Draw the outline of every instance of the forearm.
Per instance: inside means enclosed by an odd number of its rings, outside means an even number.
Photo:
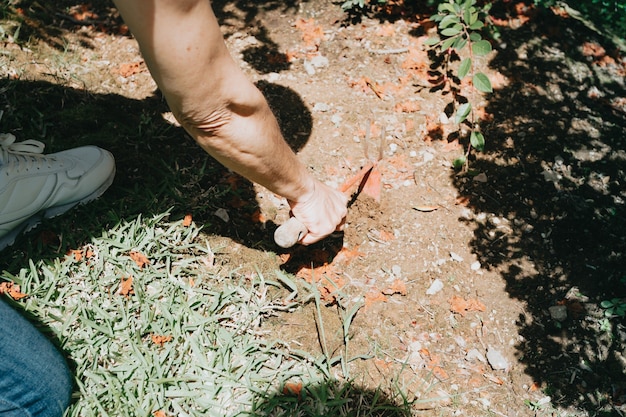
[[[313,190],[314,180],[283,139],[278,125],[262,95],[241,71],[227,51],[216,19],[208,1],[116,0],[116,4],[137,40],[150,71],[166,98],[173,112],[182,125],[203,148],[220,162],[234,171],[292,201],[304,200]]]

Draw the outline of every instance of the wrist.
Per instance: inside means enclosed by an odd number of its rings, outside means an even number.
[[[308,172],[300,188],[298,189],[294,198],[287,198],[290,205],[301,204],[305,203],[311,200],[315,194],[316,188],[316,181]]]

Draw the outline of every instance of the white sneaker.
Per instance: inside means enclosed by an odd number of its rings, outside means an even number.
[[[44,144],[34,139],[16,143],[14,135],[3,133],[0,136],[0,250],[13,243],[19,232],[30,230],[44,218],[50,218],[61,214],[79,204],[88,202],[97,198],[112,184],[115,173],[115,162],[111,153],[95,146],[85,146],[47,155],[43,154]]]

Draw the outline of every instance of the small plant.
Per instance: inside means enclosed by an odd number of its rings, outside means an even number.
[[[618,298],[614,298],[610,300],[605,300],[600,303],[601,307],[605,309],[604,313],[607,318],[618,316],[622,318],[626,317],[626,300]]]
[[[611,333],[612,331],[612,326],[610,321],[608,318],[604,318],[600,320],[600,330],[607,333]]]
[[[486,27],[490,3],[480,7],[476,5],[476,0],[450,0],[439,4],[437,14],[431,17],[433,21],[438,22],[438,31],[440,36],[428,39],[426,44],[436,50],[443,59],[439,59],[444,72],[440,83],[453,82],[456,88],[451,89],[454,94],[455,116],[454,120],[458,124],[467,124],[470,128],[469,144],[466,154],[454,161],[455,168],[467,167],[467,158],[472,148],[482,152],[485,144],[485,139],[476,120],[472,103],[475,102],[475,90],[484,93],[492,93],[492,86],[488,77],[483,73],[476,70],[476,58],[490,53],[492,49],[490,42],[484,39],[479,32]],[[472,88],[469,99],[461,95],[460,86],[463,79],[467,76],[471,77]],[[451,69],[451,63],[456,60],[461,60],[455,75]],[[459,59],[460,52],[467,56],[463,59]]]
[[[345,12],[345,10],[349,10],[355,8],[364,8],[366,1],[367,0],[347,0],[342,3],[341,7]]]

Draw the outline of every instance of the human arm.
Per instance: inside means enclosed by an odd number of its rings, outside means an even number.
[[[307,244],[314,243],[339,228],[345,219],[347,199],[343,194],[325,185],[313,177],[284,140],[277,122],[262,94],[243,73],[228,51],[209,1],[205,0],[113,0],[136,39],[152,75],[177,119],[202,148],[225,166],[287,199],[294,215],[306,226],[309,232],[300,243]]]

